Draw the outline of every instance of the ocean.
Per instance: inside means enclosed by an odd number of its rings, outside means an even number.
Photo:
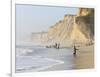
[[[17,45],[16,48],[16,64],[15,62],[16,70],[15,68],[17,74],[18,73],[27,72],[31,72],[46,71],[50,71],[65,70],[69,70],[74,68],[75,67],[74,63],[73,50],[72,48],[62,48],[58,49],[54,48],[48,48],[41,46],[27,46]]]

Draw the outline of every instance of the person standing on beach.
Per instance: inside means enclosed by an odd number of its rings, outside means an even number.
[[[55,43],[55,48],[57,48],[57,43]]]
[[[72,54],[76,55],[76,50],[78,50],[75,46],[74,44],[74,53]]]
[[[59,43],[57,48],[59,49],[60,47],[60,43]]]

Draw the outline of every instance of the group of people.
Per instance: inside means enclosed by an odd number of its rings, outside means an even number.
[[[54,48],[59,49],[60,47],[60,43],[55,43],[54,45],[46,46],[46,48]]]
[[[60,47],[60,43],[55,43],[55,48],[59,49]],[[76,55],[76,51],[78,50],[74,44],[74,50],[73,55]]]
[[[60,47],[60,43],[54,43],[56,44],[52,47],[59,49]],[[76,55],[76,51],[78,50],[74,44],[73,50],[73,52],[74,50],[73,55]],[[50,48],[50,46],[45,46],[48,48]]]

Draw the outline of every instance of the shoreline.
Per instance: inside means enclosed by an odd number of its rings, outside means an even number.
[[[90,46],[80,46],[80,47],[77,47],[79,50],[77,50],[77,53],[76,56],[73,55],[73,64],[74,64],[74,67],[73,68],[70,68],[68,69],[68,68],[66,68],[66,64],[59,64],[47,69],[41,71],[63,71],[63,70],[77,70],[80,69],[81,71],[82,69],[93,69],[94,68],[94,45],[90,45]],[[72,54],[73,54],[73,53]]]
[[[94,68],[94,45],[89,45],[91,46],[78,47],[79,50],[77,50],[77,55],[75,57],[75,61],[74,59],[75,66],[76,68],[74,69],[85,69]]]
[[[41,56],[43,57],[41,58],[47,58],[51,60],[51,59],[54,60],[52,59],[63,62],[64,63],[59,64],[58,63],[53,65],[48,68],[45,66],[45,69],[38,70],[38,72],[43,71],[56,71],[71,70],[86,69],[94,68],[94,45],[89,45],[91,46],[85,46],[75,47],[80,50],[75,51],[77,52],[75,57],[75,55],[73,55],[74,50],[73,52],[73,48],[62,48],[58,49],[52,48],[48,49],[50,48],[46,48],[46,51],[44,47],[42,51],[35,51],[32,53],[36,53],[36,55]],[[26,55],[30,56],[28,55],[32,56],[34,55],[28,54]],[[40,58],[39,60],[41,61]],[[32,49],[31,47],[30,49]],[[37,71],[36,69],[35,71]],[[45,65],[45,62],[44,63]]]

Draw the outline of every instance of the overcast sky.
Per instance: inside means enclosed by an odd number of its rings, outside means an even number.
[[[49,27],[53,25],[60,20],[63,19],[64,15],[69,14],[76,14],[78,10],[78,8],[72,8],[58,7],[42,6],[26,5],[25,4],[23,5],[16,4],[16,39],[18,40],[26,37],[30,35],[32,31],[33,32],[36,32],[47,31]]]

